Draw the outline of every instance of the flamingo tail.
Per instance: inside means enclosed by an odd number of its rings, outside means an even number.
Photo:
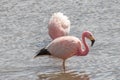
[[[39,56],[46,55],[51,55],[49,51],[46,49],[45,48],[41,49],[40,51],[38,51],[36,56],[33,57],[35,58]]]

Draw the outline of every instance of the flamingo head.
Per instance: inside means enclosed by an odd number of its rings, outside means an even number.
[[[83,36],[84,36],[89,39],[91,40],[91,45],[92,47],[95,41],[95,39],[93,35],[90,31],[85,31],[84,33],[83,31]]]

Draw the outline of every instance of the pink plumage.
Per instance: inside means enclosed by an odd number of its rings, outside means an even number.
[[[63,59],[63,68],[65,71],[65,60],[71,57],[76,55],[77,56],[84,56],[88,54],[89,50],[89,48],[85,40],[86,38],[91,40],[92,42],[91,46],[92,46],[95,40],[92,33],[88,31],[86,31],[82,33],[82,43],[79,39],[79,38],[72,36],[63,36],[55,39],[49,44],[45,48],[41,49],[35,57],[42,55],[50,55]],[[83,50],[82,45],[84,45],[84,49]]]
[[[48,33],[52,39],[56,39],[55,38],[68,35],[70,30],[70,22],[67,16],[63,15],[63,13],[57,12],[59,13],[54,13],[51,18],[48,25]]]
[[[48,48],[48,50],[51,54],[51,55],[62,59],[66,59],[74,55],[75,55],[75,52],[76,54],[81,46],[80,43],[81,43],[79,39],[75,37],[71,36],[62,36],[64,37],[60,37],[51,42],[46,48],[47,50]]]

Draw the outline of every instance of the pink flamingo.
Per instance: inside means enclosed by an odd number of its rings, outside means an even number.
[[[69,21],[67,16],[63,15],[63,13],[57,12],[59,13],[54,13],[51,18],[48,25],[48,33],[52,39],[56,39],[55,38],[68,35],[70,30],[70,21]]]
[[[55,39],[49,44],[45,48],[41,49],[35,57],[37,57],[43,55],[50,55],[63,59],[63,68],[65,72],[65,61],[66,59],[71,57],[75,55],[80,56],[84,56],[88,54],[89,50],[89,48],[86,42],[85,38],[90,39],[92,43],[91,46],[93,46],[93,45],[95,41],[95,40],[92,33],[88,31],[86,31],[82,33],[82,43],[79,39],[79,38],[72,36],[63,36]],[[84,49],[82,48],[82,44],[84,45]]]

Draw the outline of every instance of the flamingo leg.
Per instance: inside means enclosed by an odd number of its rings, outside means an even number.
[[[65,73],[65,60],[63,60],[63,69]]]

